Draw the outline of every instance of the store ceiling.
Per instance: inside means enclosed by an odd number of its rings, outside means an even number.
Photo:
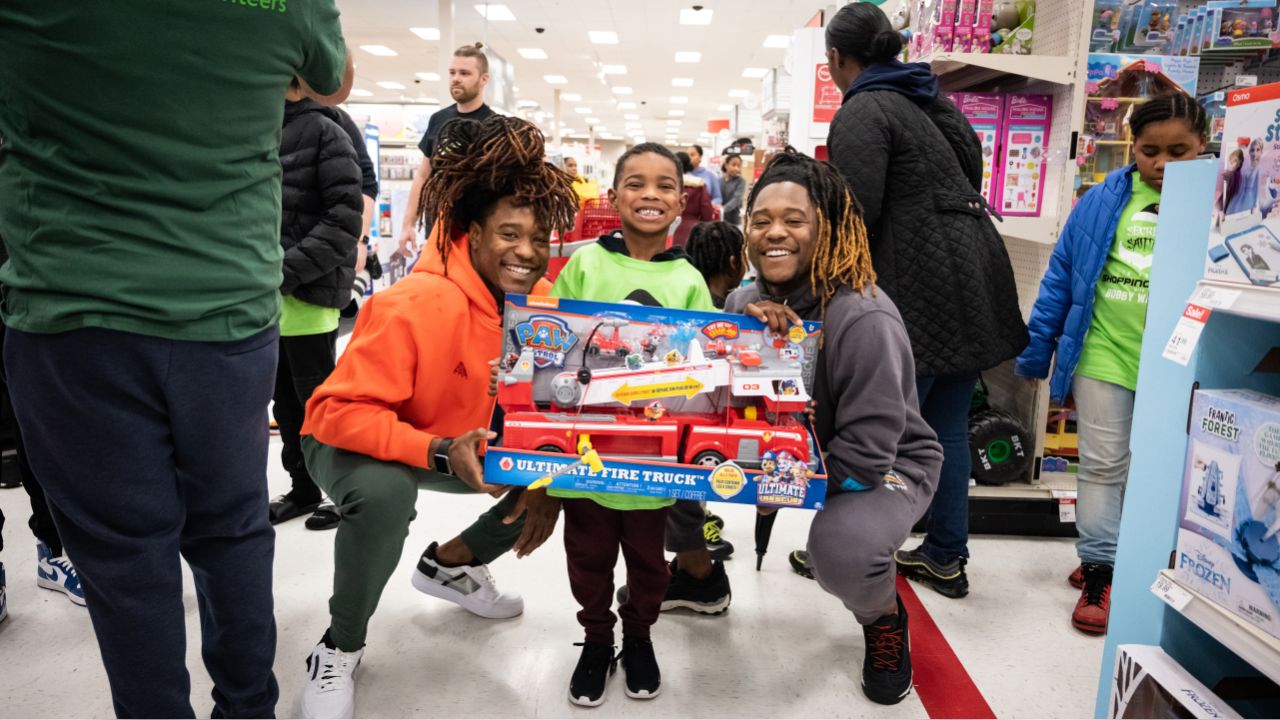
[[[729,107],[742,101],[730,91],[760,92],[761,79],[742,75],[747,68],[769,69],[782,64],[786,50],[763,46],[768,35],[789,35],[826,4],[810,0],[625,0],[508,0],[505,5],[515,21],[498,21],[494,11],[487,20],[474,2],[454,2],[454,45],[480,41],[510,62],[515,70],[516,99],[538,105],[523,111],[531,120],[536,112],[546,113],[540,124],[550,137],[554,87],[582,97],[580,101],[561,100],[561,119],[573,136],[587,137],[587,118],[598,118],[597,134],[685,144],[698,141],[711,119],[729,118]],[[422,80],[417,73],[440,73],[440,53],[451,53],[439,40],[423,40],[409,28],[438,28],[438,0],[338,0],[346,35],[357,65],[356,102],[400,102],[433,99],[450,105],[447,80]],[[710,25],[681,25],[681,13],[698,4],[710,12]],[[593,44],[588,32],[616,33],[618,44]],[[701,52],[699,63],[676,62],[677,52]],[[397,53],[393,56],[377,56],[360,46],[382,45]],[[519,49],[540,49],[548,56],[543,60],[525,59]],[[607,64],[625,66],[626,74],[601,74]],[[549,75],[562,75],[568,83],[556,86],[543,79]],[[386,89],[377,83],[398,83],[406,89]],[[616,87],[631,87],[631,95],[614,94]],[[692,82],[679,87],[672,84],[675,78]],[[618,107],[630,101],[636,108]]]

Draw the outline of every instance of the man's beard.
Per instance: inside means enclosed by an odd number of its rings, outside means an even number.
[[[461,104],[470,102],[480,95],[479,90],[469,91],[465,88],[458,88],[455,90],[451,87],[451,94],[457,103]]]

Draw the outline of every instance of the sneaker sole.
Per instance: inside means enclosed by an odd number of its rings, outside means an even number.
[[[50,581],[42,577],[38,577],[37,582],[38,587],[63,594],[74,604],[81,607],[86,607],[86,600],[73,594],[59,583]]]
[[[664,600],[660,607],[660,611],[664,612],[679,609],[687,609],[700,614],[715,616],[724,615],[731,603],[731,595],[717,602],[705,604],[684,600]]]
[[[1077,630],[1085,634],[1096,636],[1106,635],[1107,630],[1106,624],[1099,626],[1087,623],[1084,623],[1072,618],[1072,626]]]
[[[653,699],[659,696],[661,692],[661,687],[660,687],[652,691],[644,691],[634,692],[628,688],[625,691],[626,695],[632,699],[643,700],[648,700]]]
[[[608,693],[606,684],[605,692],[600,697],[594,701],[585,697],[581,698],[575,697],[571,691],[568,695],[570,702],[575,705],[583,707],[597,707],[601,705],[605,702]]]
[[[455,604],[477,616],[489,619],[508,619],[516,617],[523,613],[523,606],[513,612],[504,612],[492,609],[469,601],[470,596],[434,582],[416,569],[412,578],[413,587],[423,593]]]
[[[969,593],[968,587],[959,588],[946,584],[946,580],[942,579],[928,571],[920,568],[924,566],[916,565],[909,565],[898,563],[898,573],[909,580],[918,582],[951,599],[960,599],[966,597]]]
[[[881,705],[889,706],[899,704],[911,694],[912,686],[909,684],[906,690],[897,696],[878,697],[874,696],[868,692],[865,683],[861,687],[865,696],[871,701]]]

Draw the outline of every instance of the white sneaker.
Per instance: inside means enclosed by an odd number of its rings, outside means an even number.
[[[493,619],[508,619],[523,613],[523,599],[517,594],[499,592],[487,565],[465,566],[453,568],[440,565],[436,559],[438,544],[433,542],[420,558],[412,580],[413,586],[423,593],[452,602],[481,617]]]
[[[345,719],[354,717],[355,693],[355,673],[363,654],[363,649],[353,652],[346,652],[328,647],[321,641],[307,660],[308,682],[303,692],[300,717],[319,719],[324,718]]]

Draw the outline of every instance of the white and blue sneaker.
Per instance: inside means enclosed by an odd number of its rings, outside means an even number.
[[[37,570],[37,583],[39,587],[63,593],[73,603],[80,606],[85,606],[85,598],[77,572],[73,564],[64,556],[54,557],[49,547],[44,542],[37,542],[38,561]]]
[[[4,567],[3,563],[0,561],[0,623],[7,618],[7,604],[6,585]]]

